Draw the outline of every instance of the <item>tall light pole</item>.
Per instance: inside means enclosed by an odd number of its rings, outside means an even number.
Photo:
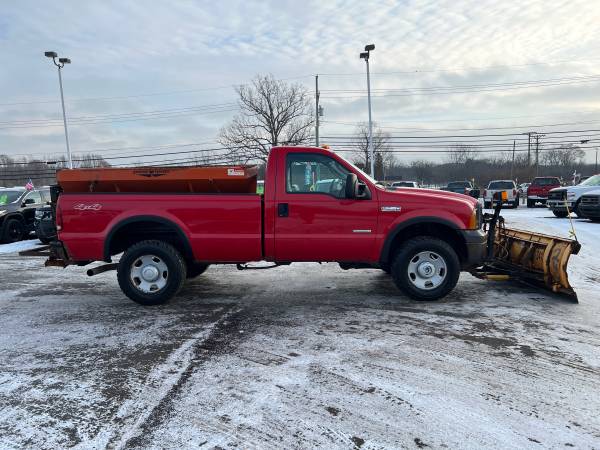
[[[67,155],[67,159],[69,168],[72,169],[73,167],[68,134],[64,100],[64,99],[61,70],[65,64],[70,64],[71,60],[68,58],[59,58],[56,52],[52,51],[48,51],[44,53],[47,58],[52,58],[54,64],[58,69],[58,73],[60,92],[62,108],[63,119],[65,136],[66,141]],[[58,64],[56,59],[58,58]]]
[[[368,101],[369,123],[368,149],[369,153],[370,165],[370,173],[373,178],[375,178],[375,174],[374,170],[375,166],[374,161],[374,154],[372,138],[372,120],[371,101],[370,80],[369,61],[370,51],[372,51],[376,48],[374,44],[370,44],[365,46],[365,52],[361,52],[359,55],[361,59],[365,59],[366,64],[367,76]]]

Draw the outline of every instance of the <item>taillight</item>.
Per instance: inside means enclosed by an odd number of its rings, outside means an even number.
[[[57,231],[61,231],[62,229],[63,222],[62,217],[62,210],[59,204],[56,206],[55,223]]]
[[[513,189],[513,196],[515,196],[516,198],[517,193],[516,189]]]
[[[483,197],[487,197],[487,190],[484,190],[483,195]]]

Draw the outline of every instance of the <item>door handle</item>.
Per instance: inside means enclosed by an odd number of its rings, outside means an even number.
[[[289,207],[288,203],[279,203],[278,206],[278,216],[281,217],[288,217],[289,215]]]

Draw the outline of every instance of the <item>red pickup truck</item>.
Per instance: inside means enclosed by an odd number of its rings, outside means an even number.
[[[545,206],[548,199],[549,191],[553,189],[561,186],[560,179],[557,177],[536,177],[529,186],[527,192],[527,208],[533,208],[538,202]]]
[[[145,305],[162,303],[177,294],[186,279],[200,274],[211,264],[241,264],[265,260],[280,265],[303,261],[316,262],[338,262],[343,269],[360,268],[379,268],[391,274],[398,288],[415,299],[432,300],[448,294],[457,283],[460,271],[481,265],[486,254],[486,235],[482,229],[481,207],[475,199],[463,195],[434,190],[403,188],[387,190],[344,158],[328,149],[308,147],[274,147],[270,153],[266,170],[264,194],[260,195],[245,188],[236,193],[128,192],[88,192],[84,191],[60,193],[56,205],[56,221],[59,239],[50,246],[50,258],[66,264],[84,265],[94,261],[110,262],[115,255],[122,254],[118,264],[114,264],[121,289],[132,300]],[[239,175],[239,169],[228,169],[228,174]],[[159,174],[147,174],[149,182]]]

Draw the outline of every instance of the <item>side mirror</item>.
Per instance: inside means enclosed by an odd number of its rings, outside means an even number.
[[[31,198],[28,198],[23,201],[22,206],[30,205],[31,204],[35,204],[35,200]]]
[[[356,187],[358,183],[358,179],[356,174],[352,173],[348,173],[346,178],[345,193],[345,198],[348,199],[355,199],[356,197],[356,191],[357,193]]]
[[[369,189],[367,185],[361,182],[357,182],[355,188],[355,197],[356,199],[367,200],[371,199],[371,194]]]

